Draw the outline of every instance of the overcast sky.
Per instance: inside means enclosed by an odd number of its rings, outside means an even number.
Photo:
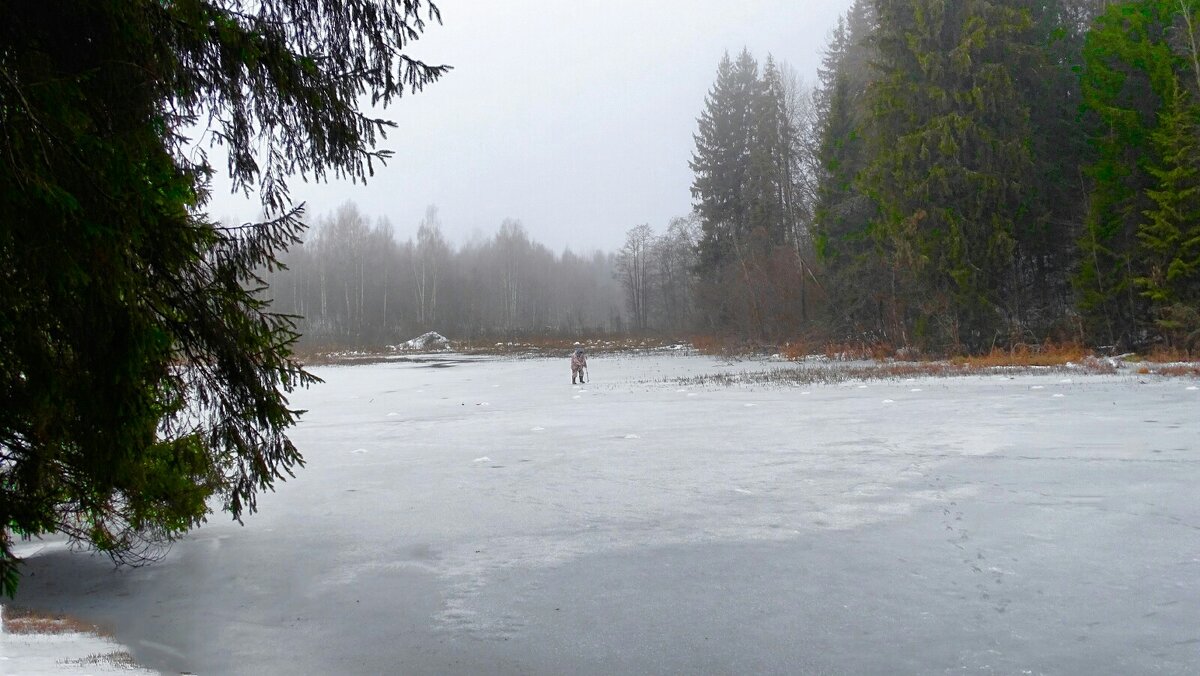
[[[506,217],[520,219],[532,237],[557,252],[618,249],[628,228],[645,222],[661,233],[670,218],[690,212],[691,156],[696,123],[722,54],[748,48],[762,62],[768,53],[789,64],[811,85],[828,37],[849,0],[438,0],[444,24],[431,24],[408,53],[429,63],[447,63],[455,68],[442,80],[380,113],[400,124],[382,144],[396,154],[367,185],[292,183],[293,198],[307,202],[309,222],[351,199],[371,218],[387,216],[400,240],[412,237],[428,203],[439,206],[443,233],[458,245],[476,233],[489,237]],[[230,194],[226,183],[218,183],[208,210],[214,217],[239,221],[255,219],[258,208]]]

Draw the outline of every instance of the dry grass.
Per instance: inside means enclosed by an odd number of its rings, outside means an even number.
[[[125,669],[132,669],[140,667],[129,652],[121,650],[107,653],[96,653],[83,658],[62,660],[60,664],[71,666],[110,666]]]
[[[985,355],[956,357],[951,360],[954,364],[976,369],[1003,367],[1063,366],[1069,363],[1082,363],[1095,356],[1091,350],[1078,344],[1060,344],[1049,343],[1041,345],[1017,345],[1009,349],[994,348]]]
[[[41,613],[28,609],[5,606],[3,610],[3,627],[5,632],[16,634],[52,634],[85,633],[103,636],[110,636],[109,632],[104,632],[97,626],[85,623],[78,619],[62,614],[51,614]]]
[[[1143,364],[1137,368],[1137,373],[1143,375],[1154,375],[1166,377],[1200,377],[1200,363]]]
[[[1146,354],[1141,357],[1142,361],[1163,364],[1168,364],[1184,362],[1191,362],[1200,359],[1200,355],[1184,350],[1172,347],[1158,346]]]

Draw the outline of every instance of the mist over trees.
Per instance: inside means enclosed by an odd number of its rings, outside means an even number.
[[[519,220],[506,219],[491,237],[479,237],[459,247],[446,241],[436,206],[428,207],[413,236],[402,237],[387,219],[370,220],[349,202],[331,214],[317,218],[305,241],[291,248],[281,260],[287,268],[274,271],[268,278],[275,311],[299,316],[298,329],[310,346],[374,346],[397,343],[431,329],[459,339],[552,335],[571,336],[618,333],[627,329],[620,286],[614,277],[617,256],[610,253],[553,252],[531,239]]]

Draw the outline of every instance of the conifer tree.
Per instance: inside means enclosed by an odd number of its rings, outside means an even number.
[[[238,518],[256,508],[256,495],[291,474],[303,459],[285,433],[299,413],[288,406],[287,393],[314,380],[292,357],[293,318],[273,314],[259,295],[262,271],[276,268],[278,253],[298,239],[300,210],[289,202],[287,179],[294,174],[319,179],[332,175],[363,181],[387,154],[375,145],[390,124],[360,111],[360,96],[385,104],[436,79],[446,70],[412,59],[406,49],[438,11],[422,0],[203,2],[41,0],[0,4],[0,397],[0,591],[12,593],[18,578],[11,538],[59,531],[124,561],[137,561],[207,518],[211,501]],[[237,189],[258,190],[271,221],[237,227],[221,226],[203,213],[213,165],[182,136],[197,122],[227,151],[230,176]]]
[[[1152,138],[1159,123],[1161,103],[1169,98],[1184,64],[1170,47],[1169,38],[1179,5],[1171,0],[1137,0],[1110,6],[1087,35],[1081,91],[1088,117],[1091,160],[1086,169],[1091,181],[1087,219],[1080,245],[1080,268],[1074,280],[1087,333],[1102,344],[1129,347],[1144,341],[1151,300],[1138,291],[1138,229],[1155,205],[1150,193],[1159,181],[1148,168],[1161,163]]]
[[[887,267],[876,243],[872,226],[876,212],[875,203],[859,185],[859,175],[867,163],[864,128],[867,112],[865,94],[875,74],[869,63],[873,59],[874,5],[867,0],[856,0],[836,28],[819,72],[820,86],[818,94],[820,175],[814,211],[816,255],[824,267],[825,287],[829,295],[828,307],[834,330],[858,337],[869,335],[875,340],[883,339],[886,333],[881,312],[881,296],[887,288]]]
[[[1159,161],[1148,169],[1157,182],[1147,193],[1153,205],[1144,215],[1144,219],[1137,232],[1138,243],[1137,264],[1142,273],[1135,281],[1152,304],[1152,317],[1157,327],[1183,347],[1191,350],[1200,343],[1200,323],[1196,320],[1200,307],[1200,108],[1190,101],[1183,85],[1177,82],[1171,91],[1152,139]]]
[[[1029,41],[1029,15],[1003,3],[978,0],[948,3],[935,0],[880,1],[877,38],[882,74],[870,93],[872,108],[868,141],[872,158],[863,184],[879,200],[881,230],[900,279],[894,302],[908,340],[938,347],[982,348],[1008,336],[1014,313],[1008,292],[1015,250],[1014,225],[1022,216],[1033,168],[1029,148],[1029,105],[1019,89],[1010,64]]]

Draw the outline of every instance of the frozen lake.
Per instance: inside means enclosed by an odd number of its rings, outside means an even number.
[[[567,359],[407,362],[313,369],[327,382],[293,398],[308,413],[292,435],[309,463],[239,527],[218,514],[152,567],[114,571],[107,560],[48,547],[30,558],[16,604],[73,614],[108,627],[142,664],[168,673],[225,674],[366,673],[517,673],[1192,674],[1200,672],[1200,395],[1195,380],[1057,373],[855,381],[801,386],[685,384],[681,377],[793,366],[666,354],[591,358],[592,383],[572,387]]]

